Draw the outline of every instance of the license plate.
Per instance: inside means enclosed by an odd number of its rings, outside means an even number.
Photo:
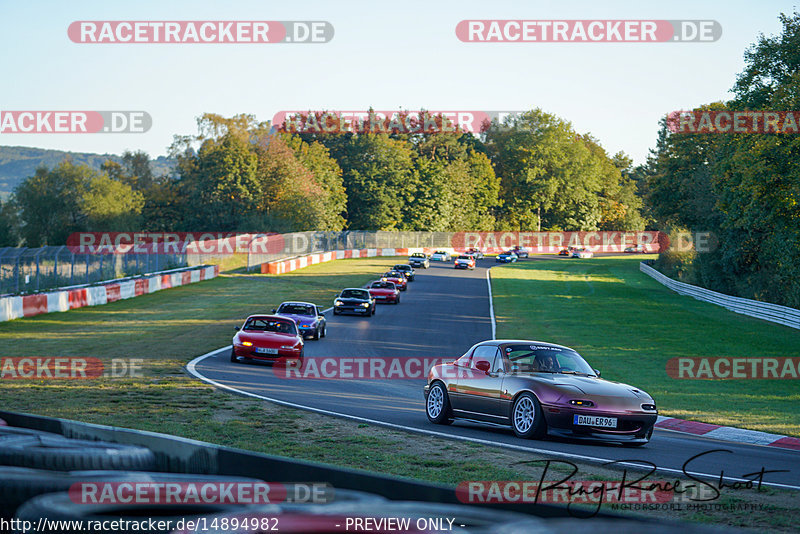
[[[617,419],[608,417],[597,416],[579,415],[574,415],[573,423],[576,425],[612,428],[617,428]]]
[[[388,298],[385,296],[380,295],[376,295],[375,297],[374,295],[374,298],[379,300]]]
[[[278,354],[278,349],[274,348],[263,348],[260,347],[256,348],[256,353],[267,354]]]

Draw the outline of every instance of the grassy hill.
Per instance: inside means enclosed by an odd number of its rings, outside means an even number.
[[[98,170],[104,162],[109,159],[121,161],[120,156],[113,154],[84,153],[15,146],[0,146],[0,198],[6,199],[16,186],[26,178],[34,174],[37,167],[44,165],[51,169],[69,156],[75,164],[84,164]],[[151,162],[153,173],[157,176],[171,171],[174,166],[174,160],[160,156]]]

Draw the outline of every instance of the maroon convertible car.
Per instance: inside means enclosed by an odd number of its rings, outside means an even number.
[[[230,358],[232,362],[238,362],[238,358],[260,360],[268,362],[291,362],[296,365],[302,366],[304,351],[304,345],[303,338],[294,320],[290,318],[273,315],[252,315],[246,319],[242,328],[236,327],[237,332],[233,339],[233,346]]]
[[[427,419],[438,424],[449,424],[456,418],[510,425],[517,436],[525,438],[538,438],[547,435],[608,441],[639,447],[649,442],[657,416],[655,402],[647,393],[633,386],[605,380],[574,349],[549,343],[519,340],[492,340],[477,344],[455,362],[440,364],[431,368],[424,391]]]

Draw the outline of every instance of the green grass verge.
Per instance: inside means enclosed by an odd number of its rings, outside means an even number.
[[[182,366],[195,356],[230,343],[234,326],[250,313],[270,309],[285,299],[303,299],[327,306],[341,287],[359,286],[398,261],[394,258],[371,258],[318,264],[283,276],[247,275],[235,261],[228,264],[234,271],[216,279],[100,306],[0,323],[0,356],[92,356],[108,362],[115,358],[142,358],[142,377],[87,380],[0,380],[0,405],[2,409],[165,433],[255,451],[453,485],[465,480],[539,480],[542,466],[530,462],[546,456],[401,432],[282,407],[217,390],[183,373]],[[765,513],[733,514],[724,511],[692,516],[656,511],[647,514],[667,519],[688,519],[774,532],[793,532],[800,507],[793,492],[766,489],[762,491],[737,491],[728,497],[733,503],[764,504]],[[582,480],[620,480],[620,473],[611,468],[578,462]],[[614,369],[600,362],[608,374]]]
[[[721,307],[676,294],[638,270],[640,257],[600,257],[586,260],[557,259],[523,262],[491,270],[498,337],[527,338],[558,343],[575,348],[606,378],[625,382],[643,388],[655,398],[661,414],[686,419],[788,435],[800,436],[800,391],[797,380],[682,380],[670,378],[666,372],[666,361],[674,357],[784,357],[800,355],[800,331],[727,311]]]

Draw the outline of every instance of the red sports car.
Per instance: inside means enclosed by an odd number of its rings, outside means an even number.
[[[405,276],[402,272],[398,271],[388,271],[381,276],[381,281],[392,282],[401,291],[405,291],[407,288],[407,280]]]
[[[400,300],[400,295],[399,291],[394,283],[387,281],[377,280],[370,283],[368,287],[368,290],[376,302],[384,302],[388,303],[399,304]]]
[[[235,327],[237,333],[233,338],[233,346],[231,354],[231,362],[239,362],[238,358],[251,359],[273,362],[280,360],[282,362],[295,362],[298,366],[302,365],[305,344],[294,320],[284,317],[272,315],[253,315],[248,317],[242,327]]]

